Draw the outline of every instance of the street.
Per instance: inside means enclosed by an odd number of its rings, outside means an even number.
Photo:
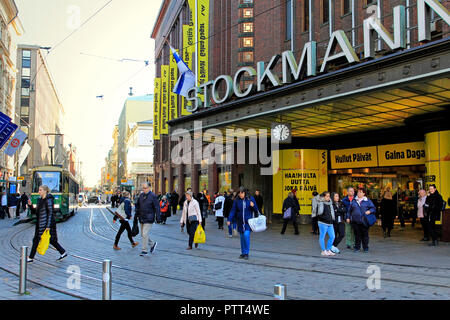
[[[150,234],[151,239],[158,242],[155,252],[146,257],[140,257],[141,244],[132,249],[124,232],[119,245],[123,250],[116,251],[111,248],[119,225],[112,223],[112,216],[105,206],[90,205],[79,209],[77,214],[66,222],[57,224],[59,241],[70,256],[61,262],[55,262],[59,254],[52,248],[43,256],[37,255],[35,261],[28,265],[28,294],[23,299],[93,299],[98,300],[102,298],[102,261],[109,258],[112,262],[112,299],[153,300],[191,299],[198,300],[272,300],[274,284],[281,283],[287,285],[287,299],[450,299],[450,246],[444,242],[432,249],[406,234],[394,233],[392,239],[384,240],[377,226],[371,232],[370,253],[354,253],[344,248],[346,243],[341,243],[342,254],[331,257],[321,257],[317,237],[309,233],[310,226],[301,226],[299,236],[294,236],[290,225],[285,236],[280,235],[281,224],[275,222],[265,232],[252,234],[250,257],[248,261],[238,259],[240,252],[240,237],[227,238],[227,231],[218,230],[214,217],[209,216],[206,223],[206,244],[200,244],[199,249],[187,250],[187,233],[181,233],[179,223],[180,215],[169,217],[166,225],[154,224]],[[0,220],[1,296],[5,299],[21,299],[11,282],[18,281],[20,246],[30,246],[35,226],[29,223],[12,226],[15,220]],[[369,268],[379,267],[381,279],[379,288],[368,288]],[[79,270],[81,275],[79,286],[73,285],[78,274],[72,270]],[[139,234],[134,240],[142,242]]]

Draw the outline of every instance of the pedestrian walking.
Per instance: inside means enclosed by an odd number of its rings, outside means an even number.
[[[185,194],[187,193],[183,193],[180,198],[179,203],[178,203],[182,211],[184,204],[184,203],[186,200],[186,196]],[[187,188],[186,192],[188,191],[192,191],[192,188]],[[184,227],[182,225],[181,230],[182,233],[184,231]]]
[[[111,198],[111,207],[114,208],[116,207],[117,195],[115,194],[113,194]]]
[[[365,196],[366,193],[364,189],[360,188],[357,193],[357,195],[350,204],[347,214],[347,222],[351,224],[354,231],[355,237],[355,241],[354,252],[359,252],[361,247],[361,241],[365,253],[369,252],[369,227],[365,221],[364,215],[374,214],[376,213],[376,209],[372,201]]]
[[[435,222],[440,220],[441,211],[443,210],[443,199],[437,190],[435,184],[429,185],[429,193],[425,201],[425,206],[427,214],[428,229],[430,236],[431,234],[432,241],[428,246],[437,246],[438,244],[436,226]]]
[[[249,196],[247,191],[244,187],[240,187],[238,197],[234,200],[232,208],[230,213],[229,218],[232,222],[236,218],[238,231],[240,235],[241,245],[241,254],[238,258],[248,260],[249,256],[250,246],[250,241],[251,229],[248,223],[249,219],[253,218],[254,215],[259,216],[258,209],[255,199],[253,197]],[[231,222],[227,221],[228,226],[230,226]]]
[[[224,199],[225,197],[224,206],[224,216],[227,220],[227,222],[230,221],[230,222],[229,226],[227,223],[228,229],[228,237],[231,238],[232,238],[233,234],[232,235],[233,230],[235,231],[237,226],[236,221],[232,221],[229,219],[229,215],[231,211],[233,204],[232,192],[226,193],[225,191]]]
[[[172,193],[171,195],[170,204],[172,210],[172,214],[175,215],[176,215],[179,200],[179,196],[175,189]]]
[[[224,217],[224,208],[225,198],[221,192],[220,194],[219,192],[218,197],[215,198],[214,207],[215,215],[217,219],[218,223],[218,229],[222,229],[223,231]]]
[[[429,231],[427,219],[427,213],[424,207],[424,206],[426,202],[427,195],[426,190],[422,189],[418,191],[419,197],[417,203],[417,215],[420,220],[421,223],[424,236],[421,241],[429,241]]]
[[[347,249],[353,250],[354,248],[355,242],[355,238],[353,229],[350,223],[346,222],[348,221],[346,219],[345,229],[345,233],[346,243]],[[354,199],[354,195],[355,191],[353,187],[349,187],[347,190],[347,195],[342,199],[342,203],[343,203],[346,209],[346,212],[348,212],[351,203]]]
[[[39,197],[37,205],[34,209],[30,200],[28,200],[28,206],[37,219],[35,229],[35,233],[32,246],[27,262],[33,262],[41,237],[46,230],[49,230],[50,234],[50,244],[60,253],[60,257],[57,260],[59,261],[67,257],[67,252],[58,242],[56,226],[56,222],[54,214],[54,197],[50,193],[49,186],[43,185],[39,187]]]
[[[312,194],[313,198],[312,199],[312,212],[311,216],[312,222],[312,229],[311,233],[316,234],[318,234],[318,219],[317,215],[318,205],[320,198],[318,192],[314,191]]]
[[[139,196],[135,209],[140,225],[142,240],[142,250],[140,256],[146,256],[148,253],[148,245],[150,245],[150,253],[153,253],[157,245],[157,242],[150,239],[149,234],[154,222],[160,223],[161,219],[160,208],[158,200],[156,195],[152,192],[151,192],[149,183],[146,182],[142,184],[142,188],[143,192]]]
[[[202,221],[202,217],[199,204],[197,200],[193,196],[192,190],[185,193],[186,198],[185,203],[184,201],[182,215],[180,220],[180,224],[182,228],[185,226],[189,237],[187,250],[191,250],[196,230],[199,225]],[[196,249],[198,246],[198,242],[195,245]]]
[[[331,196],[333,203],[333,208],[335,215],[334,225],[335,239],[331,248],[331,252],[336,253],[340,253],[338,246],[339,244],[345,236],[345,221],[347,212],[346,208],[340,199],[339,194],[337,193],[332,193]]]
[[[256,204],[258,208],[260,213],[263,213],[263,202],[264,204],[263,198],[258,189],[256,189],[255,192],[254,199],[255,197]]]
[[[297,215],[299,214],[300,208],[299,202],[297,198],[295,196],[293,192],[289,192],[288,197],[284,200],[282,208],[282,212],[286,213],[289,209],[290,213],[289,215],[285,217],[285,214],[283,214],[283,226],[280,234],[284,234],[286,230],[287,224],[292,221],[295,231],[296,236],[297,235],[299,234],[297,222]]]
[[[167,216],[169,212],[169,202],[166,196],[163,196],[160,202],[159,202],[162,224],[166,224]]]
[[[120,227],[116,236],[114,244],[112,249],[118,250],[122,249],[118,245],[122,234],[126,229],[128,238],[131,244],[132,248],[136,247],[139,243],[134,241],[131,234],[132,234],[131,228],[128,221],[132,218],[132,207],[129,192],[124,192],[124,201],[119,207],[117,211],[125,214],[126,216],[119,220],[121,226]],[[115,223],[119,216],[115,215],[113,219],[113,223]]]
[[[19,202],[17,197],[16,194],[11,194],[7,197],[7,201],[9,218],[12,219],[16,216],[16,212],[18,203]]]
[[[28,197],[25,192],[21,195],[20,201],[21,203],[21,210],[22,212],[26,211],[27,207],[28,199]]]
[[[206,219],[208,216],[209,206],[209,202],[207,196],[206,191],[205,189],[204,193],[198,193],[197,196],[196,200],[198,201],[202,217],[201,224],[204,230],[205,230]]]
[[[331,200],[330,192],[326,191],[321,194],[319,199],[318,206],[317,214],[319,231],[319,242],[321,249],[321,255],[326,256],[334,256],[335,254],[331,250],[335,237],[334,228],[335,214],[332,201]],[[325,237],[328,233],[329,238],[325,247]]]
[[[395,206],[397,205],[394,203],[393,196],[391,190],[388,185],[381,195],[381,214],[382,226],[384,238],[391,236],[391,230],[393,229],[396,210]]]

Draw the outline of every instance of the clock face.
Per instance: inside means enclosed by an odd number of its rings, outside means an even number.
[[[288,139],[290,135],[290,130],[288,126],[281,124],[277,125],[272,129],[272,131],[275,139],[276,139],[280,141],[283,141]]]

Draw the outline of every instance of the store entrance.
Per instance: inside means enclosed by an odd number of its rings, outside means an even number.
[[[382,195],[388,186],[392,193],[394,202],[397,210],[395,223],[405,228],[406,224],[415,226],[417,218],[417,206],[418,192],[424,185],[425,166],[406,166],[404,167],[388,167],[366,168],[350,169],[330,170],[329,183],[331,191],[337,191],[342,196],[346,196],[348,187],[352,187],[356,189],[362,187],[366,189],[367,193],[367,197],[371,199],[377,208],[379,214]]]

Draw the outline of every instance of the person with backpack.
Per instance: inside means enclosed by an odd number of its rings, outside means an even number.
[[[166,224],[166,222],[169,210],[169,201],[168,201],[166,196],[164,195],[161,200],[159,204],[160,206],[160,210],[161,214],[162,224]]]
[[[331,252],[336,253],[340,253],[340,251],[337,247],[341,241],[345,236],[345,221],[347,212],[346,208],[342,202],[339,198],[339,193],[334,192],[330,195],[333,202],[333,209],[335,213],[334,227],[335,237],[332,248],[331,247]]]
[[[354,198],[349,207],[347,213],[346,217],[348,223],[351,223],[355,236],[355,243],[354,252],[359,252],[361,247],[361,242],[365,253],[369,253],[369,227],[366,216],[371,214],[376,215],[376,208],[371,200],[365,196],[366,193],[364,189],[360,188],[357,193],[357,197]]]
[[[319,230],[319,243],[322,251],[321,254],[323,256],[334,256],[335,254],[331,250],[335,237],[334,228],[335,214],[332,201],[331,200],[330,192],[326,191],[321,194],[318,206],[317,214]],[[329,238],[325,247],[325,237],[328,233]]]
[[[444,209],[444,202],[442,197],[437,190],[435,184],[431,184],[429,187],[429,193],[425,201],[424,208],[426,209],[427,215],[428,229],[430,236],[431,234],[432,241],[428,246],[437,246],[438,244],[436,226],[435,222],[440,220],[441,211],[445,210]]]
[[[254,198],[248,194],[247,190],[243,187],[240,187],[239,193],[236,199],[234,200],[232,209],[229,216],[230,221],[227,221],[227,225],[230,226],[232,221],[236,219],[238,231],[240,233],[241,247],[241,254],[238,258],[248,260],[249,256],[250,244],[250,239],[251,229],[248,223],[249,219],[253,218],[253,215],[259,216],[259,211]]]
[[[297,222],[297,214],[298,216],[300,210],[300,206],[298,200],[295,196],[293,192],[289,192],[288,197],[284,200],[282,208],[283,216],[283,226],[281,232],[282,236],[284,234],[288,223],[291,222],[293,223],[295,231],[295,235],[299,234]]]
[[[222,193],[219,193],[217,197],[215,198],[214,207],[215,215],[217,219],[218,223],[218,229],[222,229],[223,231],[224,215],[224,208],[225,198]]]
[[[117,210],[117,214],[121,217],[119,218],[116,214],[113,219],[114,224],[118,218],[121,225],[115,238],[115,241],[113,247],[114,250],[122,250],[118,245],[119,241],[122,234],[126,229],[128,237],[130,241],[132,248],[136,247],[139,243],[134,241],[132,237],[132,231],[128,221],[132,218],[132,207],[129,192],[125,191],[124,194],[124,200]]]

